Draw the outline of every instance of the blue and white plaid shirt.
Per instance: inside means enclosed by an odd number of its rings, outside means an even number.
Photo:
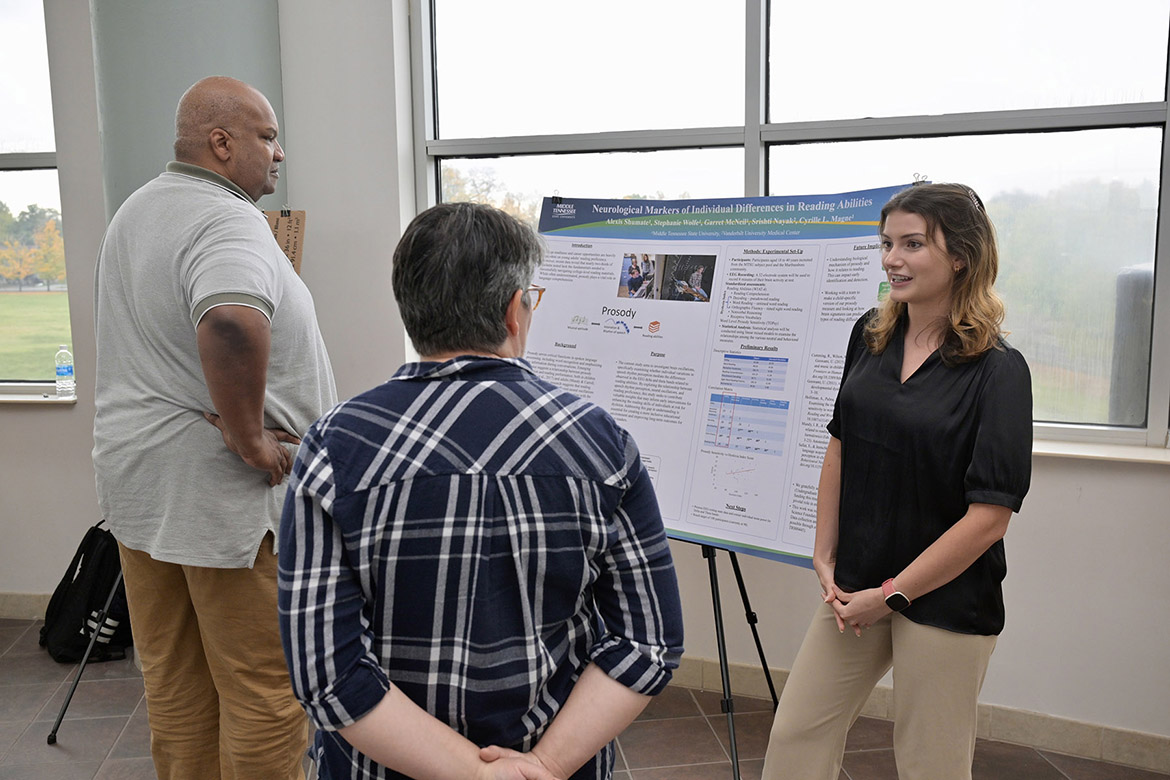
[[[448,362],[405,365],[391,380],[336,407],[310,429],[298,453],[284,510],[280,543],[280,619],[294,691],[319,728],[315,748],[322,778],[399,778],[350,747],[335,731],[371,711],[393,682],[417,704],[479,745],[496,744],[526,751],[538,741],[589,662],[638,693],[656,694],[666,686],[682,652],[682,618],[674,570],[653,488],[632,438],[603,410],[537,378],[524,360],[462,357]],[[573,777],[608,778],[613,762],[611,745]]]

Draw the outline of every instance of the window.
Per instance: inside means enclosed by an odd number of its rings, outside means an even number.
[[[738,124],[742,123],[744,7],[730,3],[715,14],[710,4],[693,0],[598,0],[573,6],[541,0],[512,0],[499,4],[472,0],[438,0],[434,4],[438,134],[445,138],[470,138],[634,130]]]
[[[574,7],[532,0],[485,4],[467,0],[439,0],[419,6],[414,41],[433,56],[434,67],[419,90],[417,108],[427,91],[435,96],[428,124],[427,172],[421,184],[424,201],[470,199],[493,203],[534,224],[542,198],[557,189],[564,196],[673,198],[738,196],[743,194],[743,130],[744,58],[744,6],[731,4],[714,16],[703,0],[606,0]],[[433,10],[434,38],[422,37],[422,16]],[[491,30],[491,46],[483,45],[484,30]],[[574,35],[559,34],[570,24]]]
[[[6,108],[0,115],[0,382],[51,383],[55,374],[54,357],[59,345],[71,342],[52,111],[46,41],[42,4],[31,0],[16,0],[0,3],[0,74],[0,104]]]
[[[1010,0],[987,0],[976,5],[955,5],[927,0],[901,0],[895,5],[846,0],[834,6],[840,10],[829,18],[818,4],[775,1],[770,21],[770,119],[773,123],[1134,104],[1164,100],[1168,10],[1166,0],[1125,0],[1091,9],[1050,0],[1021,3]]]
[[[769,151],[770,189],[776,194],[805,190],[819,181],[833,185],[829,191],[853,188],[844,182],[859,169],[876,181],[905,181],[907,171],[946,171],[946,179],[970,184],[983,198],[999,237],[1000,269],[997,288],[1006,305],[1008,340],[1026,356],[1033,375],[1034,415],[1037,421],[1145,427],[1150,318],[1162,134],[1157,127],[1132,127],[1044,133],[1016,133],[772,146]],[[1142,339],[1144,356],[1122,360],[1114,358],[1127,339]]]
[[[503,157],[488,161],[464,158],[449,158],[440,161],[441,201],[474,200],[493,203],[536,226],[542,197],[548,194],[574,195],[586,191],[590,197],[662,199],[666,198],[721,197],[738,194],[741,188],[742,151],[738,149],[678,149],[638,153],[628,152],[589,153]],[[577,189],[553,193],[547,189],[550,181],[559,181]]]
[[[1026,354],[1032,367],[1038,437],[1166,446],[1170,400],[1170,274],[1157,274],[1158,226],[1170,213],[1161,190],[1168,158],[1166,80],[1170,5],[1163,0],[1120,0],[1105,14],[1072,14],[1057,0],[1025,4],[996,0],[974,7],[910,0],[895,13],[885,6],[846,1],[831,16],[814,4],[759,0],[724,4],[715,15],[709,2],[600,3],[577,7],[520,0],[488,4],[462,0],[413,0],[413,42],[430,68],[414,75],[420,169],[417,181],[419,203],[464,199],[491,202],[531,221],[543,196],[675,198],[831,193],[908,182],[917,172],[934,180],[964,181],[980,192],[998,229],[1001,254],[999,289],[1008,305],[1009,340]],[[475,42],[491,29],[491,46]]]

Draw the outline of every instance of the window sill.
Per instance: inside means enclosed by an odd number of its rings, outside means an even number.
[[[26,393],[24,394],[0,394],[0,404],[39,404],[72,405],[77,404],[77,397],[60,398],[52,394],[34,394]]]
[[[1121,462],[1163,464],[1170,466],[1170,449],[1138,445],[1111,443],[1098,443],[1082,441],[1062,441],[1036,438],[1033,445],[1033,455],[1044,457],[1097,460]],[[0,404],[25,404],[76,405],[77,397],[59,398],[55,395],[53,385],[47,385],[44,392],[26,392],[20,393],[4,392],[7,388],[0,386]],[[20,389],[33,389],[26,385]]]
[[[55,382],[0,382],[0,404],[12,403],[23,404],[47,404],[74,405],[77,401],[77,397],[59,398],[56,394]]]
[[[1064,458],[1170,465],[1170,449],[1147,446],[1107,443],[1095,443],[1080,441],[1058,441],[1036,439],[1033,444],[1033,456]]]

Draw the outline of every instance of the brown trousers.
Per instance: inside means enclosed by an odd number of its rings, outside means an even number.
[[[899,780],[970,780],[976,734],[978,697],[996,641],[996,636],[965,635],[915,623],[896,613],[882,619],[858,637],[849,629],[840,634],[829,605],[819,606],[783,690],[771,732],[763,770],[763,780],[838,780],[847,734],[873,689],[889,669],[893,669],[894,748]]]
[[[119,545],[136,651],[142,665],[154,763],[159,780],[304,780],[302,764],[308,741],[308,720],[292,692],[280,640],[277,607],[277,563],[271,534],[265,536],[252,569],[219,569],[158,562],[145,553]]]

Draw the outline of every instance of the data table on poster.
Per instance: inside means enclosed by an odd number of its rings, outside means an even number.
[[[723,386],[755,390],[783,392],[785,388],[789,358],[777,357],[724,354],[720,382]]]
[[[706,446],[779,456],[783,454],[789,405],[788,401],[716,393],[710,395],[704,440]]]

